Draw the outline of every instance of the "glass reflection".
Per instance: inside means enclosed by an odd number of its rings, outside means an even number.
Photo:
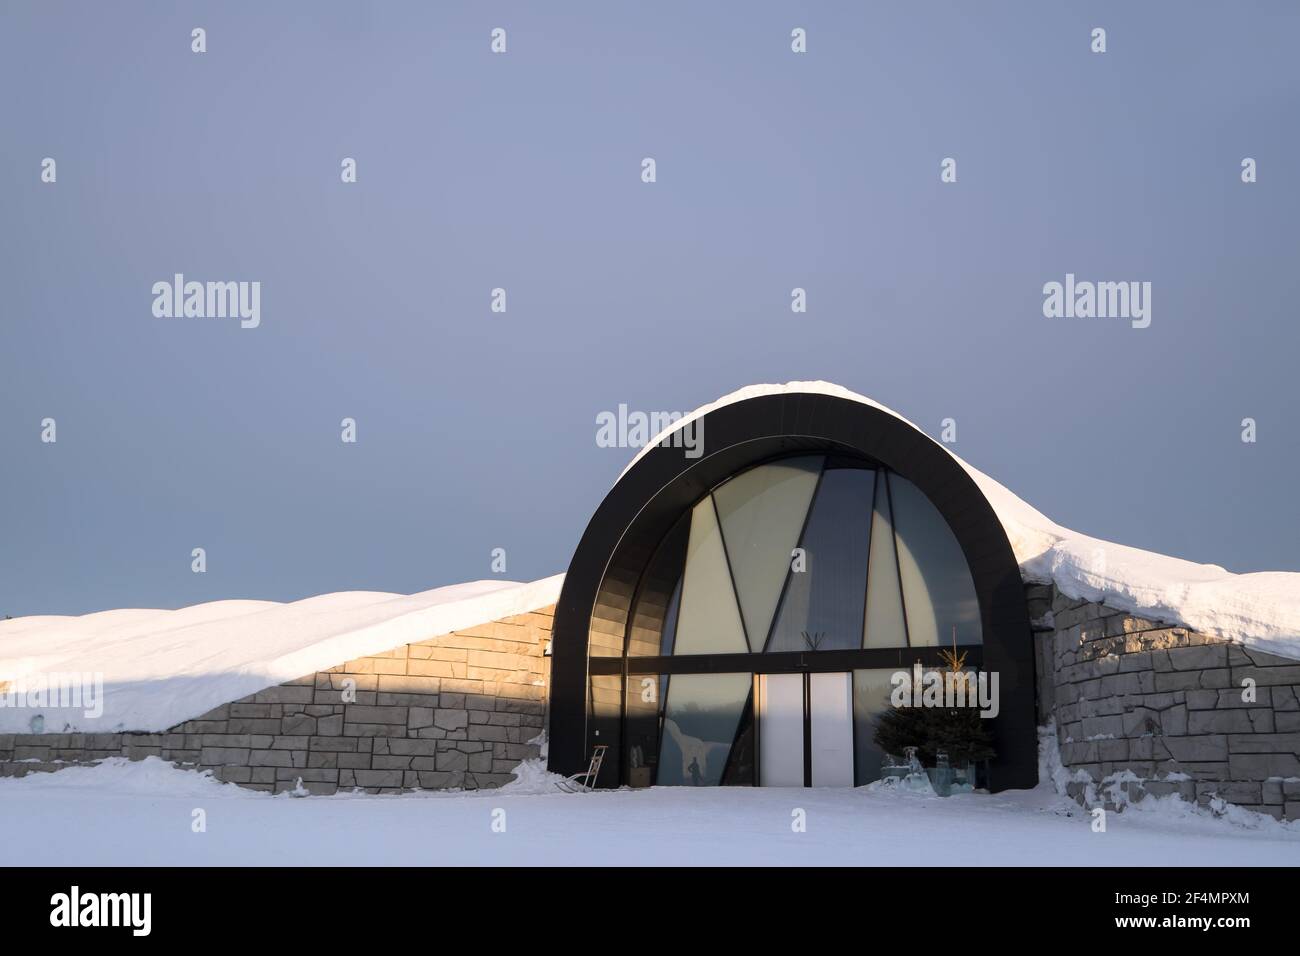
[[[752,674],[747,673],[734,674],[678,674],[673,676],[665,707],[657,781],[658,785],[713,786],[721,783],[744,715],[751,707]]]
[[[804,550],[802,563],[786,562],[791,565],[776,623],[767,650],[774,652],[860,648],[866,586],[868,546],[874,475],[873,470],[833,468],[824,472],[799,546]]]
[[[982,639],[978,602],[968,565],[953,532],[933,504],[912,482],[892,474],[888,482],[892,493],[895,530],[898,544],[898,559],[911,646],[945,646],[952,643],[954,626],[957,644],[980,644]]]
[[[659,724],[663,706],[663,696],[667,681],[666,675],[629,674],[627,680],[627,689],[625,703],[625,749],[627,765],[627,785],[636,788],[654,785],[659,755]]]
[[[890,696],[893,686],[890,680],[898,668],[853,670],[853,708],[855,763],[855,785],[860,786],[880,779],[884,754],[874,742],[875,724],[876,718],[890,707]]]

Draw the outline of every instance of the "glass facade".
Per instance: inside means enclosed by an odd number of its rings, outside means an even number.
[[[692,513],[673,651],[674,655],[732,653],[746,653],[748,647],[738,604],[735,597],[730,569],[724,547],[713,498],[709,496],[696,505]],[[720,594],[730,595],[729,600],[717,600]]]
[[[743,740],[736,746],[744,731],[752,729],[752,675],[748,673],[725,674],[682,674],[674,676],[665,703],[657,785],[711,786],[726,783],[752,783],[752,768],[747,779],[729,764],[745,762]],[[747,762],[751,769],[753,762],[751,756]]]
[[[720,519],[721,529],[751,652],[759,653],[764,650],[769,630],[791,562],[791,555],[800,542],[800,535],[821,471],[821,458],[790,459],[744,472],[720,487],[713,494]]]
[[[890,695],[893,688],[891,679],[896,669],[853,670],[853,709],[855,760],[855,785],[860,786],[880,778],[884,754],[874,742],[875,720],[890,707]]]
[[[659,731],[668,679],[666,675],[629,675],[626,686],[624,735],[627,754],[627,782],[634,787],[650,786],[654,781],[659,759]]]
[[[914,484],[897,476],[891,476],[890,481],[898,547],[898,561],[911,646],[945,646],[954,642],[958,644],[977,644],[981,642],[978,601],[967,564],[955,536],[935,507]]]
[[[641,580],[627,635],[627,656],[667,656],[673,653],[677,620],[679,615],[682,573],[689,536],[690,521],[688,515],[679,520],[658,546]],[[624,653],[620,642],[618,656]]]
[[[804,682],[804,707],[823,740],[804,734],[809,779],[850,779],[860,785],[878,777],[882,756],[872,744],[875,717],[888,706],[891,674],[911,666],[910,649],[935,653],[953,642],[976,646],[982,643],[980,608],[969,568],[956,538],[939,511],[913,483],[875,464],[831,455],[801,455],[753,466],[713,488],[683,514],[651,555],[630,600],[620,673],[591,674],[589,743],[608,743],[620,782],[635,786],[756,784],[763,775],[760,758],[773,744],[763,738],[764,705],[759,693],[763,674],[842,674],[844,679]],[[831,774],[810,770],[827,753],[839,754],[853,765]],[[592,660],[609,651],[604,640]],[[783,739],[798,739],[788,726]]]
[[[896,538],[894,534],[887,476],[883,470],[877,473],[872,521],[872,536],[867,585],[867,611],[862,646],[872,648],[906,647],[908,640],[902,594],[898,571]]]
[[[766,649],[772,651],[851,649],[861,647],[874,471],[857,468],[829,468],[824,473],[799,543],[803,553],[792,558],[788,549],[784,554],[789,571],[780,604],[780,613]]]

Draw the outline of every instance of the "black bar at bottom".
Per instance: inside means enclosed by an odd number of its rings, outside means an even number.
[[[658,899],[665,874],[647,869],[621,868],[615,875],[577,868],[552,872],[541,881],[525,873],[491,875],[499,890],[510,884],[516,892],[479,892],[475,879],[446,868],[197,869],[117,868],[19,868],[8,859],[0,915],[8,947],[33,935],[80,933],[134,939],[190,940],[223,931],[237,939],[253,933],[267,942],[283,934],[306,944],[312,939],[348,938],[364,947],[366,934],[408,933],[444,914],[459,924],[530,926],[540,939],[573,939],[576,920],[586,932],[593,920],[625,931],[628,914],[605,902],[609,892],[622,899]],[[896,939],[955,933],[960,939],[990,939],[989,933],[1024,939],[1027,932],[1044,931],[1048,946],[1064,931],[1072,944],[1101,937],[1172,941],[1192,935],[1230,943],[1261,931],[1273,938],[1294,926],[1293,870],[1274,868],[994,868],[961,866],[959,859],[936,859],[941,875],[906,866],[863,868],[849,881],[819,880],[816,899],[807,902],[820,912],[842,904],[846,920],[866,920],[854,932]],[[783,899],[796,908],[809,879],[805,870],[750,867],[728,874],[728,899]],[[136,935],[144,908],[117,896],[121,926],[58,926],[61,899],[70,903],[74,886],[83,912],[88,895],[148,894],[148,937]],[[717,876],[685,868],[675,873],[673,898],[688,907],[717,893]],[[743,884],[750,881],[764,896],[750,896]],[[672,921],[671,906],[660,918]]]

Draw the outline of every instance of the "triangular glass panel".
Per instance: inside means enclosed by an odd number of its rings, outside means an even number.
[[[767,650],[771,652],[853,649],[861,648],[873,493],[875,472],[861,468],[827,468],[822,476],[799,546],[803,551],[802,561],[792,564]]]
[[[783,460],[755,467],[731,479],[714,492],[723,536],[751,650],[761,653],[800,536],[823,462],[820,455]]]
[[[707,496],[693,508],[673,651],[677,655],[729,653],[746,653],[748,649],[712,498]]]

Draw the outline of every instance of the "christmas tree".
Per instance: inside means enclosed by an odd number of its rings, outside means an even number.
[[[891,708],[878,717],[874,736],[875,744],[888,754],[902,755],[909,746],[917,747],[919,757],[926,766],[934,766],[938,752],[946,753],[951,764],[959,766],[993,758],[995,753],[987,726],[978,708],[968,707],[953,708],[912,706]]]
[[[978,707],[907,706],[891,708],[878,717],[874,740],[887,754],[903,754],[907,747],[915,747],[923,764],[934,766],[939,753],[946,754],[950,765],[959,766],[991,759],[995,756],[991,736]],[[946,684],[960,682],[969,676],[965,671],[966,652],[958,653],[954,626],[952,650],[940,652],[947,666],[947,672],[942,674]]]
[[[877,719],[874,741],[887,754],[902,755],[908,747],[915,747],[923,764],[934,766],[939,752],[947,755],[950,765],[959,766],[991,759],[996,755],[984,720],[977,707],[909,706],[891,708]],[[939,652],[946,665],[945,683],[962,681],[970,675],[965,673],[966,652],[958,652],[956,625],[952,629],[952,650]]]

